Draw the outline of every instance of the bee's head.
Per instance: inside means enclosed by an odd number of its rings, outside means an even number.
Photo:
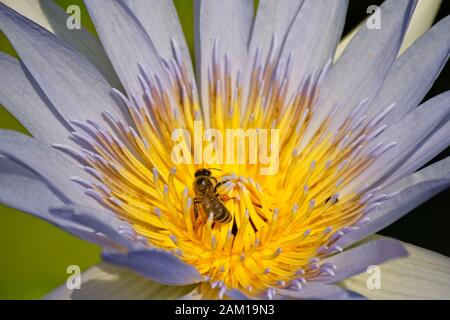
[[[196,178],[202,176],[210,177],[211,175],[211,171],[208,169],[207,169],[204,168],[200,169],[195,172],[195,176]]]

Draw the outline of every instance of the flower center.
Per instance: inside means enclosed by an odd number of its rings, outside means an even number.
[[[97,179],[94,183],[74,180],[87,186],[86,192],[132,225],[137,233],[150,245],[171,251],[186,263],[195,266],[208,284],[201,287],[205,295],[228,288],[237,288],[248,294],[272,292],[273,288],[291,286],[301,288],[303,282],[322,276],[333,276],[333,265],[319,263],[322,258],[341,250],[334,242],[345,233],[358,227],[369,204],[370,193],[364,195],[352,191],[340,192],[389,146],[378,145],[368,152],[360,152],[382,129],[376,127],[386,112],[369,120],[356,111],[335,128],[330,126],[333,111],[318,127],[311,139],[304,138],[312,122],[318,102],[320,83],[330,64],[307,77],[289,98],[289,62],[278,61],[275,46],[264,60],[257,53],[248,77],[240,77],[241,72],[233,74],[227,56],[219,60],[218,45],[215,46],[209,74],[208,99],[201,110],[194,81],[190,79],[174,43],[174,59],[166,63],[169,76],[168,86],[142,69],[140,78],[144,92],[141,97],[127,97],[115,90],[116,95],[128,108],[131,119],[129,124],[117,119],[106,111],[104,115],[112,128],[107,129],[90,120],[86,123],[72,122],[79,130],[72,135],[85,147],[78,154],[87,171]],[[273,174],[262,174],[263,163],[249,163],[249,155],[244,156],[244,162],[229,161],[220,163],[186,162],[174,164],[173,131],[181,128],[194,136],[194,121],[202,121],[206,128],[214,128],[225,136],[227,129],[279,129],[278,170]],[[209,175],[195,176],[196,171],[209,168]],[[199,177],[207,180],[196,184]]]

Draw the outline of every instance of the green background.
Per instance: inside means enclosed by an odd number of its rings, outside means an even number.
[[[76,238],[55,227],[29,215],[0,205],[0,299],[38,299],[67,280],[66,268],[70,265],[78,265],[83,270],[99,261],[100,249],[96,246]],[[189,44],[192,49],[193,42],[193,5],[191,0],[174,0]],[[26,133],[26,131],[20,123],[0,105],[0,128],[20,131]],[[81,0],[55,0],[63,9],[72,4],[79,5],[82,9],[82,22],[86,28],[93,32],[95,32],[86,10]],[[9,54],[16,56],[14,50],[4,35],[0,33],[0,50]]]

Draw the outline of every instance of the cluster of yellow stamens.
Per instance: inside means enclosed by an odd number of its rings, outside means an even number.
[[[187,76],[186,67],[176,53],[172,60],[165,62],[172,87],[166,87],[142,68],[143,105],[138,103],[141,99],[127,98],[116,90],[115,93],[128,107],[132,121],[125,123],[104,112],[111,128],[102,128],[94,122],[73,122],[80,130],[72,135],[91,147],[80,151],[87,171],[99,179],[92,183],[86,193],[95,198],[133,226],[136,232],[147,240],[149,245],[169,250],[199,271],[207,282],[200,287],[205,295],[214,293],[222,288],[236,288],[250,295],[267,292],[271,288],[293,286],[300,288],[304,282],[322,275],[333,276],[333,266],[319,264],[322,258],[342,249],[332,244],[338,237],[352,230],[362,218],[366,204],[357,193],[339,194],[340,189],[362,172],[381,151],[376,148],[367,152],[361,152],[376,130],[376,123],[352,114],[333,133],[328,130],[332,112],[305,147],[300,148],[304,133],[310,123],[320,96],[320,83],[330,64],[306,77],[291,98],[287,94],[290,85],[289,60],[282,68],[274,45],[265,59],[256,52],[250,77],[232,76],[228,57],[219,55],[219,45],[215,44],[209,75],[209,118],[205,120],[205,111],[200,107],[195,82]],[[280,129],[279,170],[275,175],[260,175],[260,164],[174,164],[171,157],[173,147],[172,132],[180,127],[194,134],[194,120],[223,132],[227,129]],[[194,209],[195,191],[192,187],[195,171],[204,167],[213,167],[220,170],[212,172],[218,181],[227,181],[218,188],[218,193],[227,196],[228,200],[223,202],[233,218],[230,223],[219,224],[206,214],[196,215]]]

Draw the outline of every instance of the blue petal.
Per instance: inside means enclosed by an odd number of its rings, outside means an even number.
[[[355,299],[366,299],[365,297],[357,293],[340,287],[336,285],[320,283],[321,282],[308,282],[303,285],[301,289],[273,289],[274,294],[270,299],[281,300],[303,299],[308,300],[332,300]],[[231,299],[241,300],[262,299],[268,299],[269,297],[265,294],[261,296],[253,297],[245,294],[239,290],[235,289],[231,289],[224,294]]]
[[[394,63],[381,89],[372,103],[368,108],[369,114],[377,114],[392,103],[396,103],[396,107],[391,111],[383,123],[390,124],[397,122],[408,113],[419,105],[431,87],[444,66],[449,57],[450,51],[450,16],[441,20],[419,39],[403,54]]]
[[[304,0],[260,0],[257,10],[250,42],[250,52],[254,53],[257,48],[259,48],[263,56],[267,55],[270,49],[271,42],[273,36],[280,41],[285,39],[304,2]]]
[[[105,251],[102,256],[105,261],[114,264],[131,269],[139,274],[156,282],[168,285],[185,285],[201,282],[201,276],[195,268],[185,263],[166,251],[153,249],[135,249],[125,254],[114,251]]]
[[[185,285],[201,281],[201,276],[195,268],[186,264],[171,254],[166,251],[154,249],[139,240],[132,227],[126,222],[117,217],[112,213],[105,210],[97,210],[92,208],[70,205],[62,208],[51,208],[51,213],[58,217],[74,221],[86,225],[103,234],[109,239],[115,243],[126,249],[125,252],[108,249],[103,254],[103,258],[107,262],[131,269],[143,276],[159,283],[170,285]],[[120,232],[122,226],[127,226],[130,231],[126,235]]]
[[[138,246],[135,242],[135,240],[127,237],[120,232],[121,228],[126,227],[130,230],[134,229],[125,221],[119,218],[113,213],[104,209],[103,210],[73,205],[69,205],[63,206],[59,205],[50,207],[50,213],[54,216],[68,221],[72,221],[87,226],[95,231],[104,235],[111,241],[126,248],[132,248]]]
[[[280,299],[297,299],[320,300],[340,300],[355,299],[360,300],[366,298],[356,293],[342,288],[336,285],[325,284],[321,283],[308,283],[300,290],[284,290],[286,289],[277,290],[277,297]]]
[[[98,38],[82,27],[79,29],[69,29],[67,25],[68,15],[65,10],[58,5],[52,0],[26,0],[24,1],[10,0],[2,2],[14,10],[52,32],[87,58],[103,75],[109,82],[112,85],[121,87],[116,75],[115,76],[114,70],[105,53]]]
[[[110,95],[110,85],[87,59],[62,41],[56,36],[2,4],[0,4],[0,28],[9,39],[19,55],[27,70],[45,94],[54,107],[66,121],[73,120],[83,120],[92,119],[102,123],[106,123],[100,115],[106,108],[117,117],[124,119],[126,113],[122,113]]]
[[[33,215],[50,223],[80,238],[102,245],[109,243],[103,238],[98,235],[90,228],[76,222],[63,219],[50,214],[49,209],[52,206],[61,206],[65,204],[44,181],[28,170],[5,158],[0,157],[0,202],[6,205]]]
[[[57,192],[57,195],[66,203],[72,203],[97,208],[101,208],[100,204],[84,194],[84,187],[69,180],[71,176],[77,176],[87,180],[94,180],[78,166],[63,157],[56,151],[47,145],[34,139],[17,132],[5,130],[0,130],[0,153],[29,170],[38,176],[51,188]]]
[[[72,141],[68,138],[69,132],[64,120],[60,119],[57,112],[53,110],[46,104],[45,97],[39,88],[32,84],[26,74],[23,66],[16,59],[4,54],[0,53],[0,68],[2,71],[0,74],[0,103],[21,122],[34,137],[49,144],[57,141],[66,144],[72,144]]]
[[[291,77],[290,88],[288,92],[288,97],[297,90],[300,83],[317,68],[323,67],[329,60],[333,59],[337,45],[341,37],[344,26],[348,4],[347,0],[330,1],[326,0],[305,0],[293,22],[282,44],[283,47],[280,59],[287,59],[291,53],[294,57],[292,66],[290,70]]]
[[[183,31],[178,18],[177,12],[172,0],[163,1],[157,0],[125,0],[123,1],[139,21],[151,40],[159,56],[166,60],[172,59],[174,52],[172,41],[175,41],[184,63],[186,63],[190,78],[193,78],[193,69],[188,46],[184,37]]]
[[[396,170],[426,139],[440,128],[443,121],[448,121],[450,113],[450,90],[429,100],[411,112],[400,121],[389,127],[377,137],[368,143],[366,151],[380,143],[387,145],[394,143],[393,147],[388,150],[377,157],[373,163],[363,173],[353,180],[341,190],[342,194],[347,194],[350,190],[362,192],[376,185],[378,186]]]
[[[332,68],[321,86],[320,102],[306,131],[301,146],[304,147],[310,140],[334,107],[338,104],[342,106],[331,120],[330,131],[336,128],[363,99],[373,99],[383,83],[397,55],[416,3],[416,1],[406,0],[386,0],[380,8],[381,26],[380,30],[363,27],[354,37],[342,55]]]
[[[394,173],[387,178],[383,185],[388,185],[412,173],[426,164],[444,150],[450,145],[450,121],[445,122],[445,123],[429,135],[422,144],[418,146],[408,158],[396,169]]]
[[[237,0],[223,1],[195,0],[196,56],[197,76],[200,83],[203,114],[206,128],[210,126],[209,93],[209,87],[208,70],[212,70],[214,48],[216,47],[217,56],[220,61],[224,60],[225,55],[228,55],[232,84],[237,80],[239,69],[247,62],[247,47],[250,35],[253,18],[253,0]]]
[[[85,0],[86,6],[94,23],[102,43],[121,81],[129,96],[134,96],[138,99],[142,98],[143,91],[138,77],[140,73],[139,64],[141,64],[144,68],[161,77],[163,81],[167,80],[166,73],[163,68],[155,47],[151,40],[137,19],[123,1],[95,0]]]
[[[379,206],[371,212],[367,213],[367,216],[370,220],[363,226],[356,230],[342,236],[335,244],[343,248],[349,246],[388,226],[419,205],[445,189],[450,185],[450,157],[449,157],[400,180],[392,185],[378,191],[376,195],[387,194],[394,192],[399,192],[399,193]]]
[[[369,266],[373,265],[377,265],[389,260],[407,256],[407,252],[400,242],[396,240],[387,238],[382,238],[382,239],[370,241],[360,245],[355,248],[347,250],[343,252],[322,260],[323,264],[327,263],[335,265],[334,276],[323,276],[326,277],[320,281],[324,283],[335,283],[355,275],[366,271]]]

